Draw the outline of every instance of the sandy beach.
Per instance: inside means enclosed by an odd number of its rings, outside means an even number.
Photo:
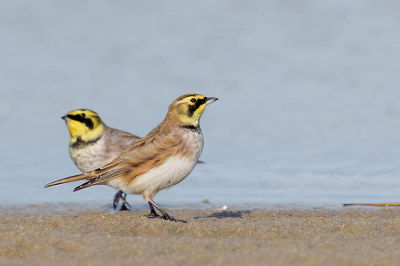
[[[109,1],[105,0],[81,1],[14,0],[0,2],[0,168],[0,265],[69,265],[231,265],[319,265],[400,265],[400,208],[358,207],[341,208],[343,203],[364,202],[399,202],[400,182],[400,62],[400,30],[399,1],[306,1],[227,1]],[[141,218],[150,211],[141,196],[128,195],[128,201],[135,211],[114,212],[110,206],[116,191],[104,185],[72,193],[79,182],[44,190],[44,184],[81,173],[69,156],[69,133],[62,116],[75,109],[90,109],[98,113],[108,126],[144,137],[165,118],[170,102],[186,93],[197,93],[220,99],[202,115],[201,126],[205,141],[200,163],[183,182],[157,194],[155,201],[170,214],[186,223]],[[270,208],[261,204],[281,205]],[[216,210],[227,204],[227,210]],[[200,203],[207,198],[211,204]]]
[[[63,205],[63,211],[53,205],[44,204],[19,207],[0,207],[0,265],[239,265],[398,265],[400,261],[399,237],[400,227],[400,210],[385,208],[340,209],[272,210],[229,210],[223,211],[211,209],[166,209],[176,218],[187,220],[187,224],[140,217],[148,212],[147,210],[118,212],[114,211],[89,210]]]

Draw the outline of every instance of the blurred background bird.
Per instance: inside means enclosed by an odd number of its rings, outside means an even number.
[[[70,112],[61,118],[65,120],[70,133],[69,151],[72,159],[76,166],[84,173],[101,167],[110,162],[134,143],[140,139],[139,137],[130,133],[109,127],[104,123],[96,112],[85,109],[79,109]],[[126,205],[130,206],[126,201],[126,194],[119,190],[114,197],[113,206],[115,210],[119,201],[122,198],[122,205],[120,210],[128,210]]]

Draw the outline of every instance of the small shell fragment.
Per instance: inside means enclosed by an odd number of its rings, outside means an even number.
[[[228,207],[225,205],[222,207],[214,210],[218,211],[222,211],[227,210]]]

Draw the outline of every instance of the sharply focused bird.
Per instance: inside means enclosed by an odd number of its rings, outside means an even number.
[[[70,133],[69,153],[76,166],[84,173],[100,168],[110,162],[140,139],[138,136],[116,129],[108,127],[101,119],[96,112],[86,109],[79,109],[70,112],[61,118],[65,120]],[[125,204],[129,205],[126,201],[126,194],[121,191],[115,194],[113,205],[115,210],[119,201],[122,198],[122,205],[120,210],[127,210]]]
[[[215,102],[218,98],[208,97],[198,94],[188,94],[177,98],[169,107],[167,114],[164,120],[146,136],[140,139],[109,163],[97,169],[78,175],[66,178],[47,184],[44,188],[85,179],[89,181],[73,189],[75,191],[95,185],[107,185],[119,189],[128,194],[141,194],[144,200],[148,202],[151,212],[145,217],[152,218],[161,218],[167,220],[180,221],[169,215],[156,204],[153,199],[157,192],[175,185],[184,180],[191,172],[195,166],[202,152],[203,146],[203,137],[199,121],[207,105]],[[156,213],[154,206],[160,211],[161,216]]]

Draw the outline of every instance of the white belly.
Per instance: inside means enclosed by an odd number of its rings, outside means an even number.
[[[121,188],[124,192],[131,194],[141,194],[145,191],[149,192],[154,195],[160,190],[168,188],[177,184],[184,180],[191,172],[196,164],[197,160],[195,160],[188,158],[175,156],[166,160],[164,164],[163,164],[157,168],[153,169],[142,175],[135,178],[127,187]],[[112,182],[113,183],[119,181],[115,180],[110,180],[108,185],[113,186]],[[120,184],[115,184],[118,188]]]

